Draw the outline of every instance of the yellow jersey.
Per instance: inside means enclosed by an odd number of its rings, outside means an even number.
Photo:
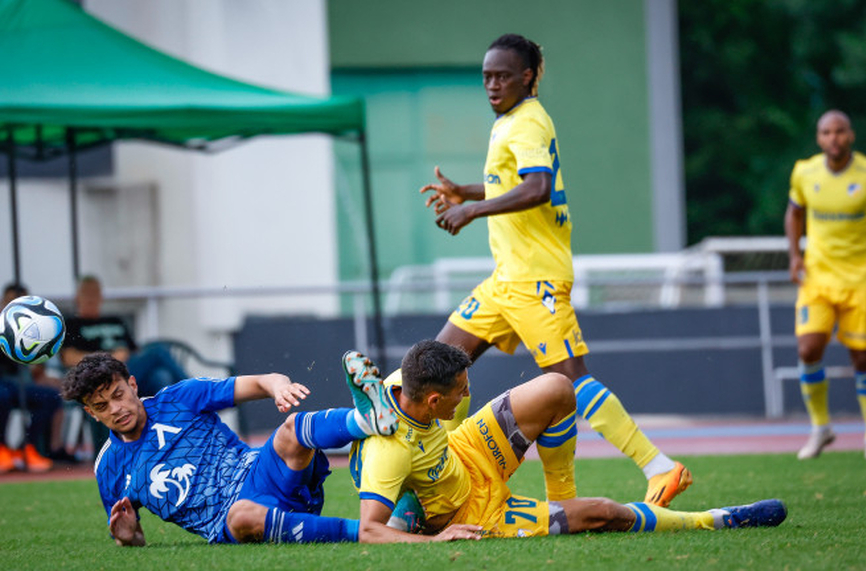
[[[402,492],[408,489],[415,490],[428,518],[456,511],[470,497],[471,487],[469,475],[461,462],[449,449],[448,433],[437,419],[427,424],[420,422],[406,414],[400,407],[394,394],[395,386],[391,385],[386,388],[387,397],[399,417],[398,431],[390,436],[372,436],[364,440],[354,442],[350,456],[350,470],[361,499],[371,499],[376,500],[393,509]]]
[[[552,178],[551,198],[547,203],[519,212],[488,216],[489,243],[496,265],[495,274],[500,281],[524,281],[557,280],[573,282],[573,267],[571,245],[571,223],[560,166],[559,152],[554,125],[536,97],[529,97],[495,120],[491,133],[484,173],[485,199],[493,199],[508,192],[522,182],[522,176],[534,172],[548,172]]]
[[[806,230],[808,238],[805,256],[806,282],[845,288],[866,286],[866,156],[854,151],[851,163],[842,171],[836,174],[826,167],[824,153],[796,162],[792,173],[789,197],[792,203],[806,210]]]

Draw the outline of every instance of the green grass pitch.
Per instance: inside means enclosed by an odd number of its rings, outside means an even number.
[[[117,548],[109,538],[94,481],[0,484],[0,568],[12,570],[187,569],[227,570],[268,569],[411,571],[454,569],[514,569],[523,571],[567,569],[808,569],[866,569],[866,463],[861,452],[830,452],[811,462],[800,462],[792,455],[697,456],[682,458],[694,473],[696,483],[673,504],[676,509],[694,510],[778,497],[787,502],[790,515],[779,528],[696,532],[637,534],[616,533],[418,545],[269,545],[209,546],[202,540],[143,511],[142,523],[148,542],[147,548]],[[577,461],[578,491],[585,496],[606,496],[624,502],[642,499],[646,484],[640,472],[627,459],[591,459]],[[358,502],[346,468],[340,468],[328,479],[325,515],[358,517]],[[544,496],[540,462],[528,460],[514,476],[511,487],[516,493],[538,497]]]

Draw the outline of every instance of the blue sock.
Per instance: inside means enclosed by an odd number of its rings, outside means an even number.
[[[322,411],[297,413],[295,420],[295,433],[300,445],[310,449],[319,449],[340,448],[358,439],[349,426],[349,418],[354,419],[355,408],[337,408]]]
[[[264,541],[274,543],[308,543],[315,542],[322,543],[343,542],[358,542],[359,521],[303,513],[287,512],[274,507],[268,511],[265,522],[264,535]]]
[[[353,435],[355,440],[362,440],[373,434],[368,427],[366,429],[359,424],[359,419],[366,424],[362,417],[357,409],[353,409],[351,414],[347,415],[346,420],[346,425],[349,432]]]

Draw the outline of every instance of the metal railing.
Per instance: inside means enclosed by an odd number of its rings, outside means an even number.
[[[777,418],[784,414],[782,383],[773,359],[773,348],[796,348],[794,332],[781,336],[773,334],[770,321],[771,300],[790,304],[793,312],[794,295],[786,271],[728,273],[711,273],[634,277],[587,277],[576,287],[586,289],[621,286],[626,283],[638,288],[676,287],[680,292],[692,288],[704,293],[693,298],[692,306],[707,307],[720,307],[726,304],[753,305],[757,308],[758,336],[681,337],[593,341],[592,350],[596,353],[651,351],[760,348],[766,417]],[[105,300],[123,303],[136,313],[136,320],[143,320],[137,329],[143,341],[172,334],[161,329],[160,308],[163,301],[180,299],[197,300],[242,297],[273,297],[350,296],[355,346],[370,351],[368,330],[370,286],[368,282],[347,282],[342,284],[274,287],[153,287],[105,289]],[[433,279],[408,283],[400,280],[383,281],[380,288],[384,295],[424,294],[435,300],[454,291],[466,294],[478,281],[474,279],[454,279],[444,280]],[[657,308],[683,307],[684,297],[679,295],[658,298]],[[603,311],[610,308],[602,304],[593,304],[584,296],[584,307]],[[426,306],[432,309],[427,313],[442,313],[439,300]],[[405,347],[389,347],[387,354],[400,356]],[[385,304],[386,316],[395,314],[393,305]],[[56,301],[71,302],[70,296],[53,296]],[[622,311],[622,304],[614,306]],[[454,308],[448,305],[444,312]]]

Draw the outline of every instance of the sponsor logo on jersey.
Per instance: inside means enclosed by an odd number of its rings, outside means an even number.
[[[543,343],[539,343],[538,348],[541,353],[546,355],[547,343],[541,342]]]
[[[857,193],[862,189],[861,185],[858,183],[853,183],[848,186],[847,190],[848,196],[852,196]]]
[[[440,477],[441,473],[445,466],[448,456],[448,447],[446,446],[437,463],[433,468],[429,469],[427,475],[431,482],[434,482]]]
[[[492,174],[487,174],[485,177],[485,182],[488,184],[501,184],[501,180],[499,176],[500,175]]]
[[[188,463],[172,468],[165,468],[165,463],[161,463],[154,466],[149,475],[151,482],[149,488],[150,495],[162,500],[164,494],[172,492],[176,493],[177,497],[174,506],[180,506],[188,496],[191,487],[190,476],[196,471],[196,467],[192,464]]]
[[[500,449],[483,418],[479,418],[476,422],[479,432],[483,439],[491,455],[498,465],[504,469],[506,465],[505,457]]]
[[[812,213],[813,218],[817,220],[834,222],[843,221],[855,221],[863,219],[866,214],[866,212],[862,211],[852,213],[846,212],[823,211],[819,210],[813,210]]]

